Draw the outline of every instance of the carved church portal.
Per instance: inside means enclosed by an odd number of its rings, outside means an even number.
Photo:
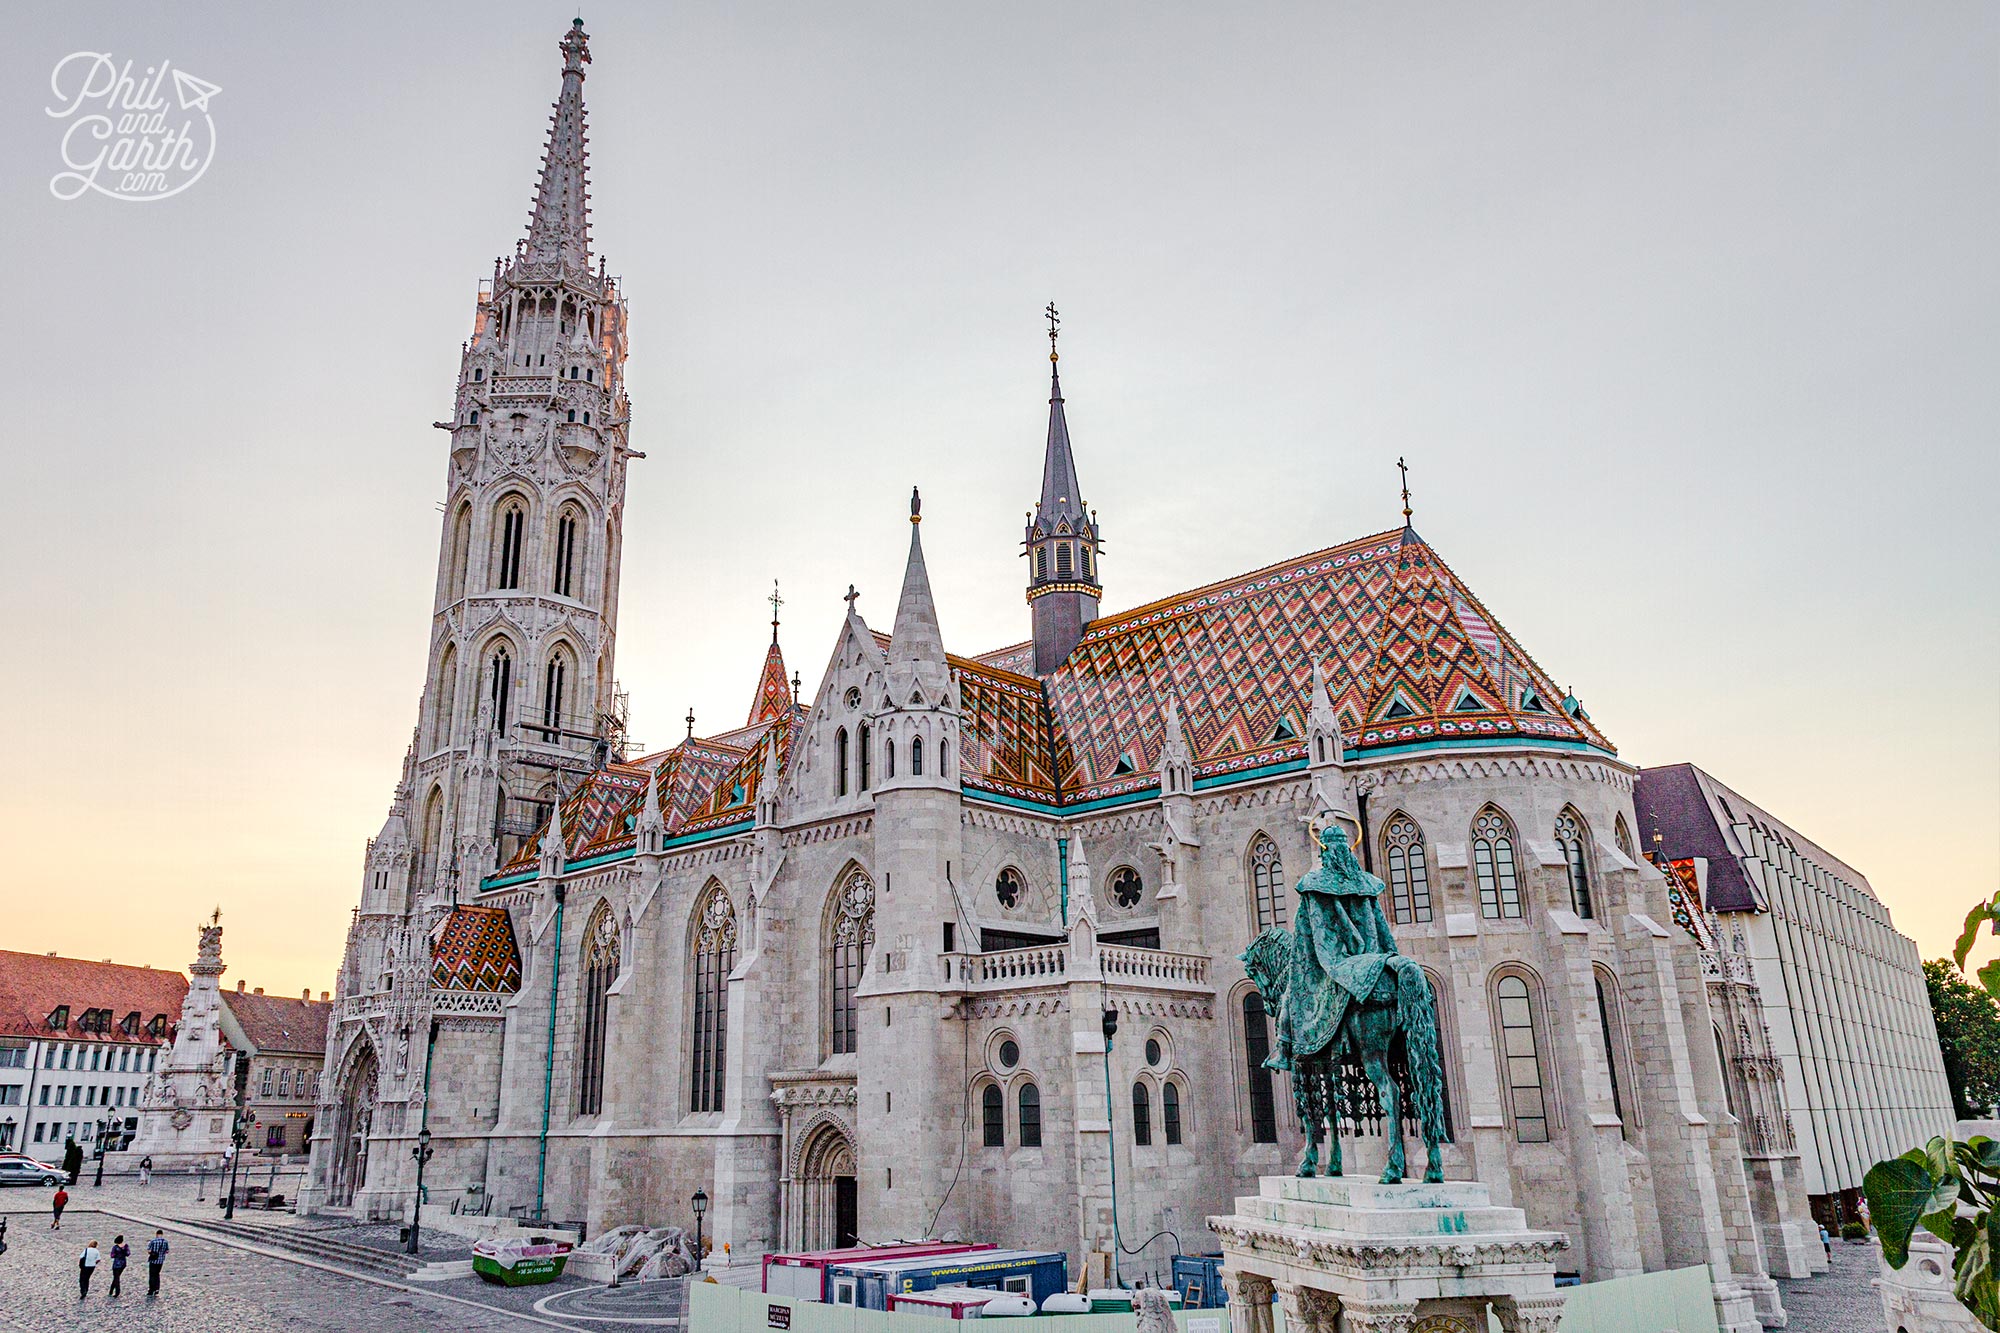
[[[379,1068],[373,1048],[364,1036],[360,1043],[363,1048],[350,1067],[347,1077],[342,1082],[334,1113],[332,1140],[334,1151],[332,1175],[328,1188],[328,1203],[337,1208],[351,1205],[355,1193],[365,1185],[368,1163],[367,1143],[376,1103]]]
[[[854,1145],[846,1133],[836,1124],[823,1123],[811,1130],[800,1154],[800,1167],[792,1188],[792,1224],[797,1233],[796,1246],[808,1250],[850,1247],[857,1244],[860,1230]]]

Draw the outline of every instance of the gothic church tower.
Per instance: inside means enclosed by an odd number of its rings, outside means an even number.
[[[612,679],[630,413],[624,389],[627,313],[621,294],[589,244],[586,123],[582,92],[590,50],[580,20],[562,39],[563,73],[527,234],[478,295],[471,340],[463,350],[453,418],[437,424],[450,434],[450,464],[428,669],[406,822],[412,864],[408,905],[447,902],[507,858],[546,818],[556,795],[622,747]]]
[[[1052,303],[1047,312],[1050,323],[1051,399],[1043,478],[1039,503],[1027,522],[1024,547],[1031,566],[1026,596],[1032,613],[1034,673],[1042,677],[1055,671],[1079,641],[1087,625],[1098,616],[1102,590],[1097,570],[1101,537],[1095,517],[1082,500],[1066,422],[1057,354],[1058,314]]]
[[[441,917],[546,821],[557,799],[606,761],[623,758],[623,723],[613,673],[627,460],[629,408],[624,387],[628,312],[618,286],[590,247],[584,81],[591,54],[580,18],[561,38],[562,74],[526,235],[479,286],[470,340],[464,343],[451,420],[434,423],[450,436],[447,484],[427,670],[416,727],[386,822],[367,850],[362,892],[341,967],[324,1096],[366,1081],[341,1142],[358,1130],[395,1135],[421,1115],[422,1040],[430,1015],[430,936]],[[359,1183],[359,1168],[317,1151],[315,1190],[341,1205]],[[366,1047],[374,1054],[367,1078],[341,1065],[341,1051]],[[368,1188],[394,1189],[393,1172],[384,1169]]]

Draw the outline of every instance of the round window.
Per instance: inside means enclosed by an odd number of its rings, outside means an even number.
[[[1150,1066],[1156,1066],[1161,1063],[1163,1052],[1159,1041],[1155,1038],[1149,1038],[1145,1045],[1145,1055],[1146,1063]]]
[[[1110,892],[1116,905],[1124,909],[1136,908],[1143,899],[1143,883],[1137,871],[1127,866],[1116,869],[1110,879]]]
[[[1019,1049],[1017,1044],[1013,1039],[1002,1040],[998,1050],[998,1059],[1001,1066],[1007,1069],[1011,1069],[1019,1063]]]
[[[1021,900],[1023,889],[1023,881],[1020,871],[1010,866],[1001,870],[996,877],[994,888],[997,900],[1003,909],[1014,909]]]
[[[858,687],[850,687],[845,693],[844,698],[845,706],[850,710],[858,708],[861,702],[861,692]]]

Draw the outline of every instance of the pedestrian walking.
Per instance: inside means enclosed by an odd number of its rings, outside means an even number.
[[[59,1230],[61,1226],[61,1216],[69,1200],[68,1190],[59,1184],[52,1198],[52,1207],[53,1217],[51,1230]]]
[[[169,1249],[169,1242],[165,1239],[163,1230],[156,1229],[156,1235],[148,1244],[147,1250],[148,1278],[148,1296],[155,1296],[160,1291],[161,1271]]]
[[[115,1298],[121,1294],[122,1273],[130,1261],[131,1247],[125,1243],[125,1237],[121,1234],[116,1236],[110,1252],[111,1264],[111,1283],[108,1295]]]
[[[149,1185],[153,1167],[152,1158],[148,1155],[141,1159],[139,1166],[139,1183],[143,1186]]]
[[[77,1183],[82,1168],[83,1158],[83,1150],[74,1138],[70,1137],[66,1141],[62,1168],[68,1176],[68,1183],[72,1184]]]
[[[79,1300],[87,1298],[89,1287],[96,1268],[102,1257],[96,1240],[92,1238],[79,1256]]]
[[[1830,1265],[1832,1252],[1830,1231],[1822,1224],[1819,1228],[1819,1235],[1826,1253],[1827,1259]]]

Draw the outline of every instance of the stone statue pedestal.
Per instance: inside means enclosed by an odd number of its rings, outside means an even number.
[[[1273,1295],[1284,1308],[1287,1333],[1486,1333],[1488,1306],[1508,1333],[1555,1333],[1565,1298],[1554,1286],[1555,1261],[1569,1244],[1563,1233],[1529,1230],[1522,1210],[1492,1205],[1487,1185],[1476,1182],[1381,1184],[1351,1177],[1306,1179],[1262,1177],[1258,1196],[1238,1199],[1235,1214],[1208,1219],[1221,1241],[1233,1328],[1270,1333]]]

